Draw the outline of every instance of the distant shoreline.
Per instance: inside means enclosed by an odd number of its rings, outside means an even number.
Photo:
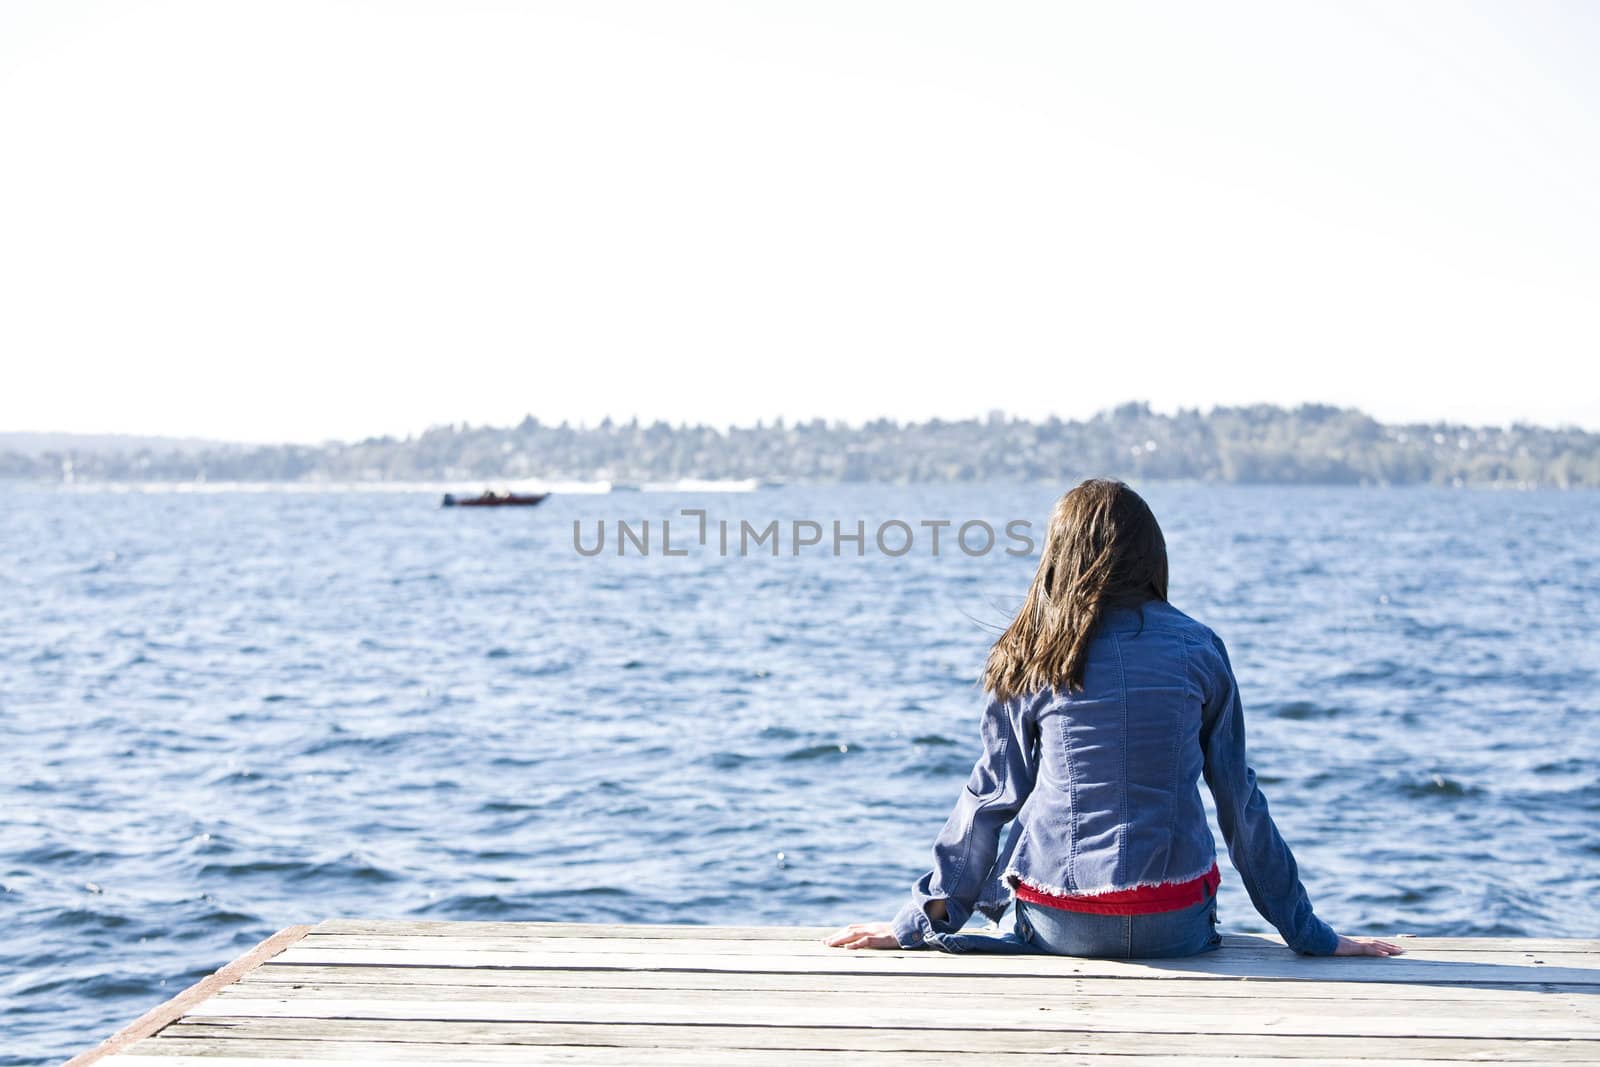
[[[1268,405],[1159,414],[1134,402],[1083,420],[1037,422],[1004,417],[900,424],[883,418],[857,426],[817,420],[729,429],[606,420],[594,427],[551,426],[531,417],[509,427],[444,426],[413,436],[328,444],[64,450],[29,453],[0,450],[0,479],[56,483],[192,483],[388,485],[421,484],[455,489],[484,484],[531,486],[598,483],[638,486],[704,482],[895,484],[1065,483],[1090,476],[1112,476],[1138,483],[1473,486],[1579,488],[1600,486],[1600,432],[1522,425],[1500,428],[1446,424],[1386,425],[1357,410],[1318,405],[1284,408]]]

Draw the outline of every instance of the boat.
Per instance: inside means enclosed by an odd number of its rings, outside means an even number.
[[[511,506],[534,506],[540,504],[551,494],[547,493],[522,494],[486,491],[475,497],[458,497],[453,494],[444,494],[441,507],[488,507]]]

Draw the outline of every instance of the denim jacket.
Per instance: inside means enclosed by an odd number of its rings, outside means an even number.
[[[1089,895],[1196,878],[1209,871],[1217,856],[1197,782],[1202,775],[1210,789],[1231,860],[1257,910],[1280,932],[1289,948],[1304,955],[1333,955],[1339,935],[1315,914],[1289,847],[1280,835],[1247,761],[1243,710],[1226,648],[1213,631],[1164,601],[1151,600],[1140,606],[1105,611],[1091,638],[1081,691],[1047,688],[1001,702],[990,697],[981,719],[982,753],[934,845],[934,868],[920,878],[891,924],[901,948],[940,947],[940,937],[959,931],[976,909],[997,922],[1013,899],[1018,880],[1045,892]],[[944,899],[948,916],[935,923],[924,910],[932,899]],[[1015,818],[1004,849],[999,848],[1000,830]]]

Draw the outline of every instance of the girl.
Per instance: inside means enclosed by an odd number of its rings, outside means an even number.
[[[1253,903],[1293,950],[1304,955],[1394,955],[1404,950],[1384,940],[1343,937],[1317,917],[1246,758],[1243,710],[1226,649],[1217,635],[1167,602],[1168,576],[1164,537],[1146,502],[1120,481],[1089,479],[1062,497],[1051,515],[1040,562],[1020,611],[990,651],[983,679],[988,698],[981,722],[983,751],[933,848],[934,864],[890,923],[855,923],[823,939],[826,945],[848,948],[938,948],[946,951],[1033,952],[1120,958],[1182,957],[1219,947],[1215,896],[1221,875],[1197,782],[1202,775],[1211,791],[1231,859]],[[959,933],[975,909],[996,922],[1015,899],[1014,927],[1002,934]],[[999,830],[1015,817],[1002,851]]]

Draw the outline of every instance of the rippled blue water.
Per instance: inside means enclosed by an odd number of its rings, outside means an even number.
[[[440,511],[432,493],[173,493],[8,489],[0,499],[0,964],[5,1064],[47,1062],[87,1046],[282,926],[336,916],[827,924],[889,916],[917,874],[977,752],[978,672],[987,643],[1026,584],[1034,560],[996,553],[849,557],[581,556],[572,549],[572,520],[657,519],[699,505],[716,518],[841,520],[1027,518],[1040,530],[1055,489],[850,487],[707,494],[558,495],[536,510]],[[1600,509],[1591,493],[1147,487],[1172,549],[1172,600],[1222,633],[1242,683],[1252,762],[1320,914],[1344,933],[1600,936],[1600,727]],[[1219,910],[1225,929],[1267,932],[1225,858]]]

